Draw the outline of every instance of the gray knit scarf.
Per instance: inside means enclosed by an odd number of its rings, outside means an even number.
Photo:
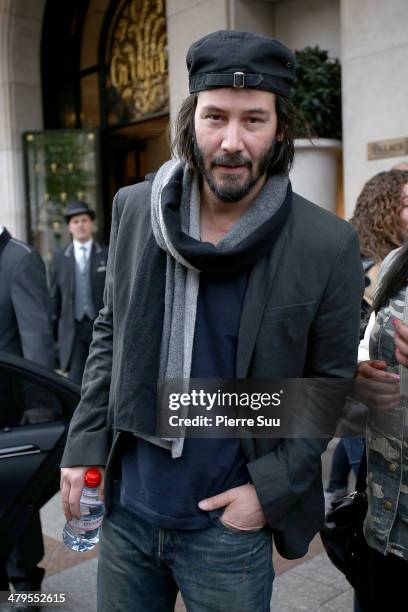
[[[161,196],[164,188],[182,168],[180,161],[168,161],[160,168],[156,175],[152,186],[151,203],[151,220],[154,237],[159,247],[167,253],[165,299],[165,306],[160,356],[159,379],[189,379],[191,367],[198,294],[199,288],[200,270],[196,268],[179,253],[172,242],[164,221]],[[219,253],[227,253],[273,216],[284,202],[288,186],[288,175],[277,175],[269,178],[253,204],[234,225],[228,233],[216,246]],[[183,172],[181,206],[180,210],[182,231],[198,241],[200,240],[200,196],[198,174],[188,165]],[[182,455],[184,438],[169,440],[161,440],[161,445],[171,449],[172,457],[176,458]]]

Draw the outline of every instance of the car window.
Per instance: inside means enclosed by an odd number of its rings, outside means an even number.
[[[45,386],[27,379],[20,374],[12,374],[4,371],[0,371],[0,428],[14,427],[57,421],[63,418],[63,407],[59,398]]]

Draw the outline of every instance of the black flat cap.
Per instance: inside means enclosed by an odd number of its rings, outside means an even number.
[[[95,214],[94,210],[90,209],[87,203],[80,201],[69,201],[63,213],[65,219],[68,224],[71,218],[77,215],[84,214],[88,214],[93,221],[95,218]]]
[[[295,75],[295,57],[292,51],[279,41],[250,32],[242,32],[231,30],[220,30],[204,37],[193,43],[188,50],[186,61],[189,74],[189,92],[193,93],[214,88],[230,87],[241,88],[245,87],[269,91],[289,98]]]

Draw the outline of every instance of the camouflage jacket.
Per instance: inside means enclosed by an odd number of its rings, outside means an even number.
[[[367,450],[368,472],[367,482],[368,510],[364,527],[365,534],[368,544],[382,554],[391,553],[408,560],[408,431],[407,402],[404,398],[399,406],[390,412],[383,418],[370,423],[367,432]],[[394,329],[392,323],[393,318],[403,319],[405,301],[408,295],[405,287],[378,312],[370,339],[370,358],[385,360],[390,370],[401,374],[401,387],[408,372],[401,372],[394,355]],[[406,391],[401,388],[401,392],[405,395]]]

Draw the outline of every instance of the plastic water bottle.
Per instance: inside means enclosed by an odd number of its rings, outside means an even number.
[[[74,518],[66,523],[63,530],[63,541],[66,546],[72,550],[80,552],[84,552],[93,549],[99,540],[99,530],[103,519],[104,509],[104,503],[99,499],[98,492],[98,487],[101,481],[101,475],[98,469],[92,468],[87,470],[84,476],[84,486],[80,500],[80,507],[81,519]]]

